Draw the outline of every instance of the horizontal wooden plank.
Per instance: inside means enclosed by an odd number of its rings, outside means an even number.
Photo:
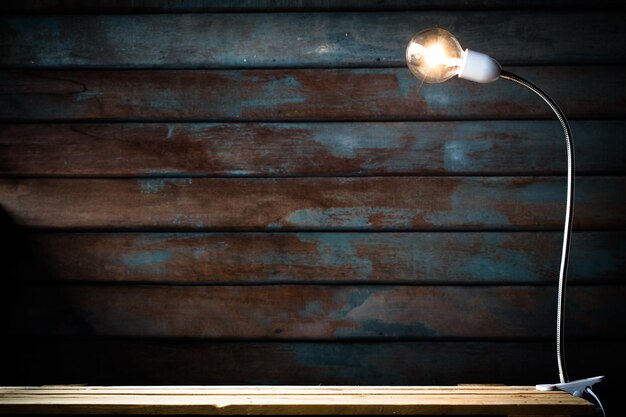
[[[561,8],[570,10],[574,8],[590,9],[603,8],[616,8],[622,5],[620,0],[599,0],[592,2],[581,0],[554,0],[547,2],[540,0],[520,0],[513,3],[507,0],[435,0],[353,0],[340,2],[332,0],[238,0],[234,2],[230,0],[178,0],[174,2],[167,0],[135,0],[131,3],[117,0],[94,0],[87,2],[79,0],[26,0],[19,2],[7,2],[0,5],[0,11],[7,13],[162,13],[188,12],[267,11],[325,11],[348,10],[425,10],[448,9],[519,9],[523,8],[540,9],[550,9]]]
[[[0,38],[0,66],[38,68],[42,67],[189,68],[211,68],[405,66],[405,47],[412,35],[422,29],[437,26],[446,28],[456,35],[464,47],[490,54],[504,65],[556,65],[613,64],[626,62],[626,52],[614,46],[626,43],[625,13],[613,11],[541,11],[515,11],[515,18],[511,20],[509,11],[476,12],[471,11],[440,12],[436,11],[372,13],[284,13],[190,14],[51,16],[0,16],[0,29],[5,35]]]
[[[557,177],[378,177],[374,178],[316,178],[244,179],[183,178],[165,179],[0,179],[0,203],[17,224],[36,228],[71,229],[232,230],[395,230],[420,229],[562,229],[564,214],[565,180]],[[626,177],[581,177],[577,183],[575,222],[577,228],[616,228],[625,225],[626,203],[622,197],[626,192]]]
[[[356,175],[360,176],[401,174],[438,175],[492,174],[507,175],[562,175],[566,169],[565,144],[559,123],[555,121],[507,121],[387,123],[247,123],[214,124],[193,123],[55,124],[14,124],[0,127],[0,176],[58,176],[105,177],[128,176],[303,176]],[[578,174],[626,173],[626,121],[572,121],[577,153],[576,169]]]
[[[332,340],[362,338],[378,338],[382,339],[413,338],[435,339],[446,338],[551,338],[554,334],[553,314],[556,301],[556,287],[506,286],[346,286],[286,285],[236,286],[151,286],[30,285],[17,287],[6,296],[11,306],[6,327],[9,336],[94,338],[104,337],[157,338],[294,339]],[[616,328],[626,313],[626,286],[573,286],[568,289],[568,319],[566,326],[568,336],[579,338],[614,338]]]
[[[480,84],[457,79],[441,84],[424,86],[418,90],[419,83],[406,68],[380,69],[361,69],[226,70],[156,70],[146,71],[128,70],[110,71],[12,70],[0,71],[0,120],[94,120],[98,119],[136,121],[143,120],[265,121],[291,120],[310,121],[385,120],[502,119],[555,118],[550,110],[537,96],[516,84],[502,80],[489,84]],[[549,92],[571,118],[624,118],[626,114],[626,93],[619,75],[625,71],[621,66],[595,66],[591,67],[513,67],[512,71],[530,79]]]
[[[108,282],[216,284],[269,283],[337,283],[472,284],[555,283],[559,264],[562,240],[562,232],[495,232],[423,233],[212,233],[63,233],[4,236],[7,245],[13,245],[15,251],[3,263],[10,269],[5,279],[20,282]],[[623,273],[626,268],[626,232],[575,232],[573,238],[568,281],[575,283],[625,283]]]
[[[60,413],[77,414],[135,414],[266,415],[270,414],[289,415],[339,415],[388,414],[429,415],[441,413],[459,415],[476,414],[529,413],[552,416],[555,412],[581,415],[594,413],[594,405],[586,400],[562,391],[539,391],[533,386],[502,386],[495,389],[490,385],[464,387],[454,386],[428,387],[412,386],[397,390],[392,387],[366,386],[337,386],[327,388],[316,386],[191,386],[168,386],[157,389],[144,386],[128,387],[101,387],[97,386],[79,387],[68,386],[56,387],[0,387],[0,414]]]
[[[132,386],[119,386],[69,385],[59,385],[53,384],[41,386],[6,386],[0,387],[0,395],[5,401],[8,397],[13,400],[24,399],[33,395],[39,395],[43,398],[53,398],[57,399],[62,396],[85,395],[90,393],[104,396],[121,395],[137,396],[144,395],[160,395],[187,396],[192,401],[199,396],[213,397],[237,395],[251,395],[261,397],[289,395],[305,396],[310,395],[332,395],[338,397],[359,394],[370,396],[400,396],[413,393],[417,390],[423,391],[425,395],[436,396],[450,394],[454,395],[493,394],[500,396],[504,394],[528,394],[530,390],[535,390],[535,387],[519,386],[509,386],[498,384],[464,384],[449,386],[359,386],[336,385],[332,386],[312,385],[241,385],[237,386],[227,385],[170,385],[152,386],[148,385]]]
[[[373,384],[400,385],[449,385],[463,383],[531,384],[553,382],[557,377],[553,342],[348,342],[267,342],[145,341],[118,340],[114,341],[29,340],[6,340],[12,360],[7,363],[0,377],[3,385],[34,385],[72,383],[112,385],[159,384],[228,384],[232,385],[259,384],[275,385],[294,384],[302,385],[311,384],[333,385],[342,384],[368,385]],[[573,341],[568,343],[567,357],[571,378],[579,378],[594,375],[613,375],[616,367],[625,366],[623,352],[626,347],[625,342],[597,342]],[[599,393],[611,387],[617,392],[616,384],[599,384]]]

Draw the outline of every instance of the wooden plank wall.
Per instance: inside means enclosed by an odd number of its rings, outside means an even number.
[[[0,19],[0,197],[3,233],[2,333],[13,352],[2,363],[1,384],[361,384],[420,385],[470,383],[535,384],[557,380],[554,346],[555,300],[565,193],[565,153],[559,125],[539,98],[504,80],[486,86],[458,80],[420,88],[404,65],[404,46],[415,31],[435,25],[449,28],[466,47],[492,54],[508,69],[532,80],[550,92],[571,118],[577,147],[578,182],[567,316],[568,361],[572,378],[606,373],[608,380],[598,391],[616,408],[618,365],[625,365],[626,227],[626,162],[625,15],[618,2],[468,1],[199,1],[88,2],[39,0],[3,3]]]

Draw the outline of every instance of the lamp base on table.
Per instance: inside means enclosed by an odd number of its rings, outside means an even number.
[[[571,381],[565,383],[547,384],[540,384],[536,385],[536,390],[541,391],[550,391],[558,389],[569,393],[577,397],[582,397],[583,393],[588,389],[586,388],[591,388],[595,384],[600,382],[605,378],[602,376],[598,376],[594,377],[588,378]]]

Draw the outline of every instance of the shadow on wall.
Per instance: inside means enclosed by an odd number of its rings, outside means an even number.
[[[9,214],[4,208],[0,206],[0,247],[4,249],[0,250],[0,263],[2,271],[0,281],[0,331],[2,335],[2,344],[9,354],[2,355],[4,359],[0,362],[0,383],[4,385],[12,385],[18,382],[27,382],[27,378],[20,374],[19,360],[16,360],[18,341],[13,323],[16,315],[20,314],[19,307],[15,301],[17,293],[23,290],[22,284],[35,278],[45,276],[45,270],[42,264],[38,262],[32,248],[27,241],[26,234],[13,220]]]
[[[0,338],[5,353],[0,364],[0,385],[37,385],[55,383],[67,383],[71,381],[49,380],[46,371],[34,366],[27,366],[29,355],[36,354],[54,360],[44,349],[41,342],[36,339],[37,335],[45,333],[46,329],[38,328],[38,316],[45,314],[47,310],[29,311],[19,300],[27,300],[29,293],[33,291],[33,282],[52,286],[54,278],[39,255],[35,244],[29,237],[29,233],[19,226],[4,208],[0,206],[0,248],[0,267],[2,271],[0,275]],[[55,296],[53,302],[65,309],[72,309],[72,303],[70,298],[62,295],[61,297]],[[51,363],[51,369],[58,369],[59,364]]]

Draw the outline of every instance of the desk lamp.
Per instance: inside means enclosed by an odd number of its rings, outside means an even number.
[[[500,78],[514,82],[532,91],[544,100],[552,110],[562,125],[567,147],[567,190],[564,232],[558,285],[557,306],[556,341],[557,364],[560,382],[553,384],[538,384],[535,389],[544,391],[559,389],[580,397],[586,392],[593,396],[601,406],[598,399],[591,389],[592,385],[603,380],[601,376],[572,381],[568,380],[565,366],[564,351],[564,321],[565,295],[574,203],[574,143],[569,123],[560,108],[546,93],[530,82],[516,75],[502,69],[499,63],[488,55],[467,49],[463,50],[455,37],[449,32],[440,28],[430,28],[417,33],[410,41],[406,50],[406,61],[411,72],[419,79],[426,83],[441,83],[456,75],[460,78],[480,83],[491,83]]]

